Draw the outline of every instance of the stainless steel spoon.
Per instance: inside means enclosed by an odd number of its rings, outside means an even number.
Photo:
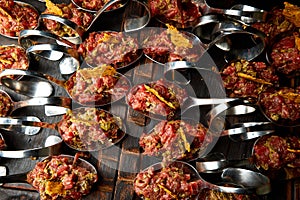
[[[87,28],[85,28],[85,29],[79,26],[75,23],[69,20],[55,15],[49,14],[41,14],[39,19],[41,24],[41,20],[44,19],[52,20],[64,25],[76,32],[76,36],[72,37],[65,37],[63,38],[73,43],[74,44],[81,44],[83,40],[84,36],[94,24],[102,13],[109,7],[114,4],[118,2],[120,2],[123,0],[109,0],[104,4],[102,8],[97,11],[93,19]]]
[[[107,111],[101,109],[93,108],[81,107],[68,112],[62,118],[59,122],[53,123],[41,122],[25,121],[14,119],[10,120],[10,126],[31,126],[51,129],[55,130],[59,133],[66,144],[71,148],[81,151],[96,151],[107,148],[121,141],[125,137],[126,133],[126,127],[120,117],[113,115]]]
[[[66,97],[46,97],[48,98],[42,97],[30,98],[25,100],[19,101],[13,101],[9,94],[5,91],[0,89],[0,102],[4,104],[5,106],[5,113],[3,109],[1,112],[0,117],[5,117],[10,115],[16,110],[20,108],[31,106],[35,106],[52,105],[56,105],[58,106],[70,108],[70,107],[72,103],[71,99]]]
[[[193,166],[185,162],[180,161],[176,161],[169,164],[161,163],[157,163],[145,169],[140,173],[145,175],[144,177],[154,178],[158,174],[165,168],[178,169],[184,172],[182,173],[187,175],[192,178],[187,182],[193,182],[197,183],[199,191],[203,189],[210,189],[226,193],[247,194],[264,195],[268,194],[271,190],[269,178],[264,175],[254,171],[237,168],[227,168],[222,171],[220,175],[219,179],[222,180],[222,184],[211,181],[207,178],[204,179],[197,171]],[[134,181],[134,185],[139,193],[138,195],[142,198],[148,198],[143,196],[143,187],[139,188],[139,181],[140,175],[137,175]],[[151,185],[152,183],[160,185],[160,181],[164,181],[162,177],[156,182],[150,180]],[[172,196],[176,196],[176,191],[174,195],[170,190],[167,194]],[[189,199],[197,199],[197,195],[189,197]],[[146,175],[151,172],[151,177],[150,175]],[[227,186],[223,186],[225,182]],[[166,192],[166,190],[161,190]],[[164,188],[157,186],[160,188]]]
[[[68,159],[60,162],[65,164],[63,165],[73,165],[75,169],[76,167],[77,166],[86,170],[88,170],[86,172],[91,174],[91,179],[86,183],[88,187],[91,186],[89,187],[93,186],[88,184],[94,184],[98,179],[97,171],[95,167],[90,163],[87,161],[83,159],[68,155],[60,155],[56,156],[49,156],[43,159],[41,162],[45,163],[46,167],[48,162],[49,163],[54,159],[59,159],[63,160],[64,159]],[[30,179],[35,177],[28,177],[32,175],[31,173],[36,169],[37,171],[38,169],[38,162],[33,170],[26,172],[23,173],[4,176],[0,176],[0,183],[27,183],[32,184],[32,180],[33,182],[36,178],[37,180],[35,181],[39,181],[39,176],[37,175],[34,180]],[[82,195],[86,195],[87,194],[81,191],[80,192],[80,188],[81,187],[75,188],[75,189],[77,193]],[[51,188],[52,191],[61,195],[64,193],[59,193]],[[75,190],[72,188],[68,190]],[[45,170],[46,173],[49,170]],[[57,180],[61,182],[61,179]],[[38,190],[38,187],[34,189]],[[49,182],[52,180],[48,180]],[[69,170],[72,171],[74,170]]]
[[[103,106],[117,101],[124,97],[131,86],[131,84],[128,78],[120,73],[115,71],[111,66],[104,67],[101,66],[93,68],[87,68],[78,70],[67,80],[59,80],[49,75],[27,70],[5,70],[0,75],[0,80],[3,85],[17,92],[28,96],[37,97],[46,97],[51,95],[53,91],[53,88],[50,82],[64,88],[71,98],[78,103],[82,105],[95,106]],[[23,82],[20,80],[16,81],[9,78],[9,76],[17,74],[27,78],[31,78],[31,81]],[[97,79],[101,80],[101,78],[109,78],[110,82],[109,85],[102,86],[102,90],[99,89],[98,81],[93,81]],[[97,86],[92,88],[91,86]]]
[[[243,21],[247,23],[251,22],[252,23],[257,22],[261,22],[265,21],[267,16],[267,12],[261,9],[256,8],[251,6],[242,5],[242,4],[235,5],[230,9],[226,9],[214,8],[208,5],[206,1],[207,0],[199,0],[200,10],[201,11],[203,15],[215,13],[216,14],[223,14],[228,16],[239,17],[241,21]]]
[[[53,155],[58,155],[61,153],[61,149],[63,140],[59,137],[54,135],[51,135],[47,137],[45,141],[45,146],[31,149],[21,150],[0,150],[0,157],[5,158],[18,158],[37,157],[43,157]]]
[[[34,135],[38,134],[41,128],[39,127],[25,126],[19,125],[21,126],[11,126],[11,121],[16,120],[27,121],[40,122],[40,120],[38,117],[32,116],[17,116],[13,117],[0,117],[0,129],[7,130],[7,131],[19,133],[27,135]]]

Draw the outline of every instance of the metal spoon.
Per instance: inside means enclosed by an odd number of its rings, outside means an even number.
[[[238,21],[234,20],[230,20],[219,15],[205,15],[200,17],[198,24],[193,27],[192,31],[204,44],[206,50],[209,50],[211,47],[216,46],[225,52],[225,59],[228,61],[239,59],[252,60],[261,54],[265,50],[267,41],[266,40],[266,35],[262,32],[250,26],[243,24]]]
[[[280,115],[283,112],[279,111],[277,112],[279,113],[274,113],[279,115],[278,119],[276,120],[272,118],[269,112],[269,107],[273,105],[268,103],[266,104],[261,102],[263,98],[263,96],[269,98],[275,95],[274,88],[270,88],[270,90],[265,91],[261,93],[260,94],[258,100],[256,104],[251,103],[241,99],[237,99],[233,101],[220,104],[211,109],[211,111],[207,114],[207,118],[211,120],[212,121],[220,115],[225,113],[229,110],[234,108],[238,106],[243,106],[258,107],[261,112],[266,118],[270,122],[277,126],[288,127],[296,127],[300,125],[300,119],[299,117],[294,119],[294,120],[290,118],[286,118]],[[284,111],[287,112],[292,112],[292,111],[296,112],[296,117],[298,112],[299,113],[297,105],[299,104],[296,99],[296,96],[295,98],[294,107],[290,107],[289,109],[295,109],[291,111],[289,110]],[[294,98],[293,96],[289,97],[288,98],[288,93],[286,93],[287,97],[284,97],[284,92],[283,94],[279,94],[280,98],[284,99],[285,98],[289,99],[290,98]],[[244,114],[246,114],[242,112],[238,113],[233,113],[229,111],[227,114],[233,115],[237,115]],[[282,100],[282,102],[283,106],[287,103]],[[293,94],[297,96],[299,94],[295,93],[291,93]],[[278,106],[275,108],[279,108]],[[267,131],[266,134],[268,134]],[[292,100],[287,100],[290,101]],[[271,115],[274,116],[276,115]]]
[[[124,20],[124,25],[123,25],[125,33],[126,32],[131,32],[140,30],[147,26],[150,21],[151,17],[151,14],[149,9],[147,5],[146,6],[143,2],[136,0],[132,0],[128,2],[128,4],[125,9]]]
[[[207,155],[206,157],[200,158],[196,162],[196,167],[199,172],[207,173],[219,171],[227,167],[239,167],[249,165],[254,165],[257,169],[265,172],[270,171],[278,170],[285,167],[285,165],[290,166],[292,165],[293,160],[297,160],[297,157],[293,157],[292,153],[293,155],[299,155],[297,141],[295,142],[295,136],[284,136],[282,137],[278,135],[266,135],[256,139],[252,147],[251,156],[247,158],[238,160],[227,160],[224,154],[219,152],[215,152]],[[297,143],[293,145],[297,146],[295,147],[291,146],[291,143]],[[291,160],[286,160],[285,156]],[[268,150],[266,148],[272,148]],[[296,169],[297,167],[291,167]]]
[[[195,182],[195,185],[198,185],[198,190],[206,189],[210,189],[225,193],[248,194],[264,195],[268,194],[271,190],[270,185],[270,180],[265,176],[259,173],[250,170],[246,170],[237,168],[232,168],[224,169],[220,176],[221,181],[222,180],[223,184],[216,183],[200,176],[196,169],[191,165],[187,163],[179,161],[175,161],[170,164],[161,163],[157,163],[143,170],[140,174],[145,175],[144,177],[154,178],[157,175],[165,168],[169,168],[173,169],[176,168],[183,171],[183,174],[187,174],[192,178],[187,182]],[[143,184],[139,185],[139,178],[142,177],[138,174],[134,180],[134,184],[135,190],[141,198],[148,198],[143,196]],[[173,197],[176,196],[176,190],[173,195],[173,192],[164,190],[164,187],[159,187],[162,192],[165,192]],[[199,194],[189,197],[189,199],[196,199]],[[154,183],[152,180],[149,180],[149,184]],[[158,180],[155,184],[160,185]],[[223,186],[224,182],[225,184],[230,186]],[[151,172],[151,175],[146,175]]]
[[[65,143],[71,148],[81,151],[97,151],[102,149],[107,148],[117,143],[122,140],[126,133],[126,129],[125,125],[120,118],[116,116],[111,114],[107,111],[100,109],[83,107],[74,109],[63,116],[61,121],[54,123],[41,122],[37,122],[17,120],[11,120],[10,123],[11,126],[21,126],[19,125],[27,126],[31,126],[52,129],[57,131],[62,137]]]
[[[234,6],[230,9],[223,9],[210,7],[207,3],[206,0],[199,0],[200,10],[203,15],[215,13],[216,14],[223,14],[228,16],[239,17],[241,21],[243,21],[247,23],[251,22],[252,23],[257,22],[261,22],[265,21],[267,16],[267,12],[263,10],[250,6],[248,6],[240,4]]]
[[[50,166],[51,161],[55,159],[56,160],[57,159],[61,160],[61,164],[63,163],[68,166],[72,165],[74,166],[70,168],[72,169],[77,167],[75,166],[77,166],[86,170],[87,170],[87,173],[91,173],[91,180],[85,184],[88,184],[85,186],[92,186],[98,179],[97,171],[95,167],[92,164],[85,160],[80,158],[75,158],[74,156],[66,155],[60,155],[58,156],[51,156],[47,157],[40,162],[46,163],[45,166],[49,166],[47,164],[48,162]],[[32,174],[34,170],[39,170],[38,167],[38,163],[37,163],[34,169],[30,171],[23,173],[4,176],[0,176],[0,183],[28,183],[34,186],[33,180],[39,181],[40,176]],[[86,195],[86,193],[84,193],[79,189],[82,187],[78,187],[76,192],[79,194]],[[47,170],[44,170],[47,174],[50,170],[45,169]],[[62,181],[59,178],[58,183]],[[67,163],[66,160],[62,161],[63,159],[67,159]],[[46,180],[50,183],[51,180]],[[34,189],[38,190],[38,187]],[[43,195],[45,195],[44,192],[43,190]],[[88,191],[90,192],[89,188]],[[57,191],[54,192],[58,193]],[[75,188],[70,188],[73,189]]]
[[[127,77],[115,71],[112,67],[108,66],[104,67],[101,66],[93,68],[88,68],[77,70],[67,81],[63,80],[59,80],[49,75],[27,70],[5,70],[0,74],[0,78],[3,85],[19,93],[29,96],[35,97],[39,97],[43,96],[46,97],[51,95],[53,88],[50,82],[51,82],[65,89],[68,93],[71,98],[75,101],[82,105],[97,106],[101,106],[106,105],[119,100],[124,97],[127,92],[131,86],[131,84]],[[92,89],[92,84],[97,84],[98,82],[93,80],[98,79],[100,80],[104,78],[109,78],[112,83],[108,85],[102,90],[100,90],[98,85]],[[6,77],[12,75],[20,75],[24,77],[31,78],[31,82],[21,82],[23,80],[15,81]],[[82,86],[85,85],[84,92]],[[44,84],[41,88],[40,84]]]
[[[192,107],[197,106],[210,105],[214,105],[235,100],[237,99],[229,98],[198,98],[187,95],[187,91],[174,83],[166,81],[160,80],[151,82],[138,84],[132,87],[126,97],[126,101],[129,106],[135,110],[151,118],[158,119],[172,119],[176,118],[179,114],[183,115],[182,114]],[[147,98],[145,97],[137,101],[136,96],[140,95],[140,92],[143,92],[144,88],[149,91],[149,96],[153,95],[157,97],[159,102],[165,104],[168,109],[170,109],[169,113],[164,114],[165,110],[160,113],[157,111],[142,110],[142,107],[140,108],[135,107],[138,101],[143,101],[147,104]],[[161,96],[158,91],[154,90],[150,85],[155,85],[158,84],[160,88],[161,86],[167,90],[172,90],[172,92],[176,98],[177,102],[175,107],[174,104],[172,107],[166,103],[169,100],[161,100],[162,98],[157,96]],[[144,103],[140,102],[142,106]]]
[[[0,117],[0,129],[7,130],[7,131],[19,133],[27,135],[35,135],[39,133],[40,129],[40,127],[25,126],[19,125],[21,126],[12,126],[10,125],[12,120],[31,121],[36,122],[40,122],[40,120],[38,117],[32,116],[16,116],[14,117]]]
[[[0,150],[0,157],[7,158],[18,158],[37,157],[43,157],[53,155],[59,155],[61,152],[62,143],[62,139],[60,137],[52,135],[51,135],[47,137],[45,141],[45,145],[46,146],[37,148],[22,150]]]
[[[118,2],[120,2],[123,0],[110,0],[104,4],[103,7],[96,12],[95,16],[92,21],[86,29],[85,27],[85,29],[79,26],[75,23],[69,20],[55,15],[49,14],[41,14],[39,19],[41,24],[41,20],[44,19],[52,20],[58,22],[63,25],[66,26],[76,32],[76,36],[72,37],[65,37],[63,38],[73,43],[74,44],[81,44],[83,40],[84,36],[85,38],[84,34],[87,35],[87,34],[90,29],[94,24],[102,13],[109,7],[114,4]]]
[[[13,101],[9,94],[5,91],[0,89],[0,102],[6,107],[1,110],[0,117],[5,117],[10,115],[16,110],[20,108],[31,106],[53,105],[58,105],[64,107],[70,108],[70,107],[72,103],[71,99],[66,97],[49,97],[45,98],[41,97],[32,98],[21,101],[16,101],[18,102]]]

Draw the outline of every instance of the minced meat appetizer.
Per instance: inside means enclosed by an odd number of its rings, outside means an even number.
[[[138,173],[134,181],[134,189],[137,195],[144,199],[151,200],[156,200],[160,199],[169,200],[175,200],[179,199],[184,200],[189,200],[196,199],[200,191],[203,181],[194,177],[190,169],[187,169],[185,165],[175,162],[161,168],[162,169],[156,169],[152,166],[142,172]]]
[[[82,199],[83,196],[89,194],[91,190],[93,185],[97,180],[97,174],[83,167],[76,165],[76,161],[74,162],[67,157],[63,156],[52,156],[42,161],[37,163],[34,169],[27,174],[27,182],[31,184],[35,188],[39,191],[41,200],[62,199],[72,199],[77,200]]]
[[[284,87],[277,90],[271,90],[271,89],[260,94],[259,103],[264,113],[272,120],[276,122],[283,119],[284,120],[293,121],[291,122],[299,121],[300,117],[300,88],[292,89],[294,88],[288,88]]]
[[[100,109],[92,108],[82,108],[67,112],[63,117],[58,126],[58,130],[61,135],[64,142],[74,149],[85,151],[93,151],[102,149],[108,147],[117,142],[125,135],[124,130],[122,130],[123,124],[121,118],[113,115],[106,111]]]
[[[151,117],[151,116],[161,118],[171,119],[175,117],[187,95],[185,90],[169,82],[161,80],[152,82],[139,84],[133,87],[127,95],[127,102],[130,107],[134,110],[141,112]]]
[[[112,66],[108,65],[104,65],[94,68],[85,68],[77,70],[68,80],[65,85],[66,89],[73,100],[83,105],[92,105],[96,106],[105,105],[116,101],[124,97],[130,88],[130,83],[128,79],[124,76],[116,71]]]
[[[94,32],[90,33],[87,39],[85,39],[83,43],[79,45],[78,51],[82,56],[85,59],[86,63],[93,67],[105,64],[110,65],[117,69],[124,67],[132,63],[138,59],[140,55],[138,41],[134,38],[121,32],[103,31],[105,32]]]
[[[155,61],[163,64],[168,62],[185,60],[190,62],[194,62],[198,61],[202,54],[203,50],[199,44],[193,42],[196,36],[182,32],[181,32],[174,27],[169,24],[167,29],[157,30],[153,33],[150,32],[149,36],[145,38],[143,42],[142,41],[143,49],[144,53],[149,57]]]
[[[297,152],[293,152],[293,149],[299,150],[300,144],[300,140],[296,136],[282,137],[275,135],[269,135],[261,138],[255,143],[254,148],[254,153],[253,151],[254,157],[255,165],[259,168],[266,170],[277,170],[284,167],[290,167],[294,168],[300,166],[300,160],[298,155],[297,157]]]
[[[229,97],[243,97],[247,98],[251,97],[256,99],[262,91],[271,86],[278,84],[279,78],[276,74],[274,69],[263,62],[257,62],[242,60],[230,63],[227,67],[226,65],[221,72],[221,76],[227,93]]]
[[[30,5],[26,3],[22,2],[16,2],[12,0],[0,0],[0,34],[10,37],[18,37],[21,31],[27,29],[34,29],[38,26],[38,22],[39,14],[37,10]]]
[[[178,1],[174,0],[149,0],[148,3],[150,10],[152,16],[157,18],[161,21],[165,23],[171,24],[177,27],[178,28],[185,28],[190,27],[197,24],[201,15],[201,14],[199,10],[199,5],[198,5],[194,2],[190,0],[182,0]]]
[[[270,52],[270,56],[272,64],[277,71],[283,74],[288,75],[295,73],[300,71],[300,67],[299,63],[300,59],[300,39],[299,34],[298,32],[294,32],[294,34],[282,37],[282,38],[272,45],[272,48]]]
[[[170,120],[172,121],[163,120],[156,125],[150,133],[144,133],[141,137],[139,141],[140,146],[142,147],[144,151],[143,153],[147,155],[163,157],[163,161],[182,160],[187,160],[194,159],[199,156],[200,152],[205,150],[208,144],[212,141],[212,138],[208,131],[209,130],[200,123],[193,123],[186,120]]]

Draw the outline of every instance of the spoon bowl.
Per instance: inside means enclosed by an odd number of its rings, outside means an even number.
[[[8,2],[7,4],[7,8],[0,7],[0,11],[2,14],[2,18],[7,17],[6,22],[8,23],[1,23],[1,29],[0,34],[8,38],[17,40],[21,30],[28,29],[35,29],[38,27],[38,23],[39,11],[32,5],[26,2],[15,0],[17,1],[10,1],[14,3],[11,6]],[[26,15],[25,13],[30,13],[30,15]],[[11,25],[8,27],[3,27],[3,26]],[[6,28],[9,30],[2,30]]]
[[[2,84],[15,91],[29,96],[38,97],[46,97],[51,95],[53,88],[50,82],[51,82],[65,89],[71,98],[76,102],[82,105],[89,106],[97,106],[95,107],[106,105],[117,101],[125,96],[131,86],[131,84],[127,77],[118,72],[112,67],[108,65],[104,65],[93,68],[86,68],[78,70],[66,81],[57,79],[49,75],[39,73],[31,71],[12,70],[4,71],[0,74],[0,77]],[[30,78],[30,82],[17,82],[7,78],[8,74],[13,75],[23,75],[23,77]],[[23,87],[19,87],[21,83]],[[42,86],[41,90],[38,89]]]
[[[150,198],[152,194],[154,198],[155,194],[163,194],[171,196],[174,198],[182,194],[179,192],[185,192],[180,190],[175,191],[167,184],[162,184],[163,186],[159,186],[166,178],[171,184],[179,180],[172,180],[171,174],[176,174],[176,177],[187,184],[192,184],[196,194],[191,193],[188,195],[189,199],[197,199],[200,191],[204,189],[210,189],[226,193],[247,194],[264,195],[270,193],[270,180],[265,176],[257,172],[236,168],[227,168],[223,170],[219,178],[224,183],[220,184],[216,183],[212,180],[208,181],[210,178],[204,178],[200,176],[196,169],[191,165],[185,162],[180,161],[176,161],[171,163],[157,163],[149,167],[138,173],[134,181],[134,187],[135,191],[142,199]],[[160,188],[161,193],[152,192],[153,188]],[[145,178],[148,177],[148,179],[141,180],[143,174]],[[183,176],[189,177],[186,181]],[[164,174],[163,177],[160,173]]]
[[[10,95],[5,91],[0,89],[0,99],[1,105],[5,105],[1,110],[0,117],[5,117],[9,116],[16,110],[24,107],[33,106],[53,105],[59,105],[63,107],[70,107],[71,103],[71,99],[64,97],[51,97],[45,98],[41,97],[31,98],[25,100],[19,101],[13,101]]]
[[[63,25],[65,27],[66,27],[74,32],[74,36],[62,37],[65,39],[69,41],[74,44],[81,44],[91,28],[97,20],[102,13],[111,6],[116,3],[121,2],[124,0],[109,0],[95,13],[94,17],[90,23],[86,28],[84,28],[69,20],[70,19],[63,18],[59,16],[51,14],[41,14],[39,18],[40,24],[43,19],[50,20],[51,20]]]
[[[151,118],[158,119],[173,119],[186,112],[190,108],[195,106],[212,105],[227,102],[235,100],[231,98],[198,98],[187,95],[187,91],[176,84],[171,82],[160,79],[161,80],[151,82],[138,84],[133,86],[126,97],[126,102],[132,109],[137,111]],[[152,105],[154,106],[149,106],[149,104]]]
[[[200,10],[203,15],[210,14],[220,14],[225,15],[231,17],[237,18],[243,22],[245,23],[249,23],[262,22],[266,21],[267,16],[267,12],[261,9],[256,8],[251,6],[239,4],[232,6],[231,9],[225,9],[215,8],[208,5],[206,0],[199,0],[200,8]]]
[[[54,194],[67,199],[69,198],[74,199],[75,197],[71,194],[76,193],[77,196],[76,198],[80,198],[84,195],[90,194],[92,186],[98,179],[97,171],[93,165],[87,161],[73,156],[67,155],[59,155],[57,156],[50,156],[45,158],[41,161],[37,163],[35,167],[31,171],[23,173],[10,175],[6,176],[0,176],[0,183],[18,183],[23,182],[31,184],[40,194],[44,198],[49,198],[49,194],[47,192]],[[76,176],[77,179],[82,181],[78,181],[75,186],[67,189],[62,184],[63,177],[57,173],[57,167],[65,167],[66,171],[65,170],[64,176],[67,172],[68,175]],[[44,188],[48,185],[57,186],[50,189],[46,192]],[[56,177],[54,181],[50,179],[45,179],[45,177]],[[57,191],[53,189],[58,187],[62,189],[62,191]],[[87,187],[83,189],[81,185],[84,180],[84,186]],[[53,163],[61,163],[58,166]],[[85,178],[89,176],[89,179]],[[74,172],[77,171],[77,173]]]
[[[70,148],[81,151],[98,151],[109,147],[117,143],[123,139],[126,133],[126,129],[125,125],[122,120],[118,117],[109,113],[110,112],[100,109],[83,107],[72,110],[73,111],[69,110],[64,116],[63,114],[61,121],[56,123],[38,122],[15,120],[11,120],[11,126],[21,125],[38,127],[52,129],[58,131],[64,141]]]

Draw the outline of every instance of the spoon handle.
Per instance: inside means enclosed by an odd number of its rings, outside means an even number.
[[[47,97],[49,98],[43,97],[38,97],[29,99],[23,101],[15,102],[13,111],[19,108],[30,106],[48,105],[52,105],[64,107],[69,108],[71,108],[72,102],[70,98],[64,97]]]
[[[46,74],[44,74],[37,72],[28,70],[12,69],[4,69],[0,75],[0,80],[1,84],[19,93],[32,97],[48,97],[52,94],[54,89],[50,82],[54,83],[64,88],[65,86],[65,81],[57,79],[56,78]],[[12,77],[10,76],[21,76],[22,78],[21,80],[8,78],[8,77]],[[31,79],[29,80],[31,81],[22,80],[27,78]]]
[[[264,135],[269,134],[275,131],[274,126],[269,122],[245,122],[247,123],[243,123],[234,125],[234,127],[223,131],[220,136],[229,136],[230,138],[231,139],[235,141],[243,141],[253,139]]]
[[[0,157],[7,158],[18,158],[37,157],[45,157],[51,155],[58,155],[62,152],[61,151],[62,142],[61,141],[48,147],[37,148],[26,150],[22,150],[8,151],[6,150],[0,151]]]
[[[56,125],[56,123],[50,124],[52,123],[42,122],[32,121],[28,121],[20,119],[9,118],[5,118],[7,119],[0,121],[0,124],[3,125],[20,126],[31,126],[36,127],[47,128],[56,130],[57,123]]]
[[[0,176],[0,183],[12,183],[27,182],[27,173],[29,172],[25,172],[25,173],[16,174],[4,176]]]
[[[231,98],[219,98],[221,99],[215,98],[201,98],[189,97],[189,99],[188,97],[181,108],[182,112],[182,113],[189,109],[190,108],[196,106],[213,105],[220,104],[236,100],[237,99]]]
[[[120,1],[122,0],[110,0],[104,4],[103,7],[96,12],[95,16],[92,21],[86,29],[87,32],[91,27],[92,27],[95,22],[104,11],[109,7],[115,3]]]

